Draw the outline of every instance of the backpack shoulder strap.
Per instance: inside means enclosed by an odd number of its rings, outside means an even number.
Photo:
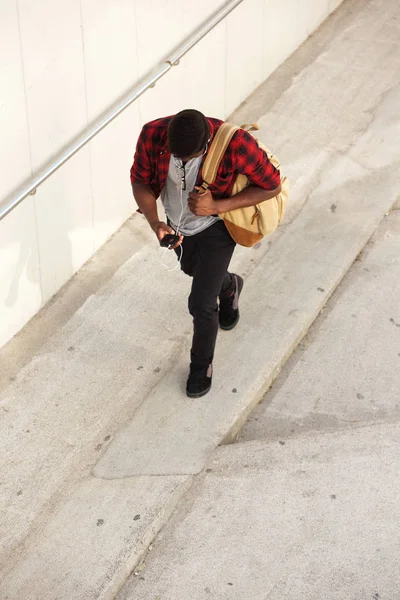
[[[250,123],[245,123],[240,126],[240,128],[245,130],[246,131],[250,132],[253,131],[257,131],[259,130],[259,126],[257,123],[253,123],[249,124]]]
[[[239,128],[238,126],[228,123],[223,123],[219,128],[213,140],[208,152],[202,168],[202,176],[203,182],[201,186],[206,191],[210,185],[213,184],[216,178],[219,166],[229,144],[234,134]]]

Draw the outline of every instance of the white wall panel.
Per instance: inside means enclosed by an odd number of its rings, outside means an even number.
[[[301,36],[304,41],[323,21],[329,13],[329,0],[301,0],[298,5],[298,22]]]
[[[136,0],[136,26],[138,61],[139,77],[141,77],[156,66],[173,49],[180,39],[185,36],[185,31],[182,25],[182,14],[183,0],[168,0],[161,2],[157,0]]]
[[[39,188],[35,198],[37,219],[43,302],[47,302],[58,290],[90,257],[94,251],[93,228],[93,217],[91,197],[91,188],[89,150],[85,147],[52,176]]]
[[[196,108],[208,114],[223,117],[226,111],[225,100],[226,60],[225,23],[222,23],[183,58],[179,66],[173,69],[157,84],[155,89],[149,91],[139,101],[141,123],[162,116],[175,113],[185,108]],[[164,58],[190,35],[224,3],[207,0],[197,3],[191,3],[181,0],[171,0],[161,3],[156,0],[143,1],[137,0],[137,23],[139,70],[140,74],[144,74]]]
[[[186,104],[183,108],[196,108],[208,116],[224,119],[226,115],[226,19],[204,38],[183,58],[182,65]],[[185,28],[190,35],[203,23],[209,19],[225,2],[213,0],[205,0],[201,2],[188,4],[183,16]]]
[[[133,198],[130,182],[129,174],[134,154],[137,138],[140,132],[137,111],[137,106],[129,108],[95,138],[90,146],[92,169],[92,184],[94,203],[94,244],[96,250],[106,241],[137,208]]]
[[[87,125],[82,44],[82,35],[80,23],[80,7],[79,0],[54,0],[50,3],[46,0],[18,0],[19,6],[22,50],[25,73],[33,169],[35,170],[82,130]]]
[[[342,0],[328,0],[328,14],[329,14],[338,8],[338,6],[344,1]]]
[[[290,56],[303,40],[301,33],[302,27],[300,27],[298,20],[299,0],[283,0],[273,3],[269,0],[265,0],[264,13],[263,19],[265,28],[264,47],[264,66],[263,79],[267,78],[272,72]]]
[[[227,113],[230,114],[263,80],[264,59],[263,52],[265,29],[265,25],[263,21],[264,7],[264,0],[246,0],[235,9],[227,19],[227,62],[226,67],[227,89]]]
[[[110,106],[113,102],[129,88],[135,84],[138,78],[135,11],[135,4],[130,0],[82,0],[82,18],[84,42],[84,58],[89,120],[91,121]]]
[[[19,183],[30,176],[31,171],[28,128],[21,55],[17,5],[16,0],[0,1],[0,22],[1,26],[0,45],[0,128],[2,140],[0,146],[0,201],[15,189]]]
[[[84,37],[84,55],[89,121],[92,121],[113,104],[118,97],[122,95],[138,81],[135,4],[130,0],[82,0],[82,17]],[[139,132],[139,116],[138,103],[134,103],[90,143],[90,151],[92,174],[94,229],[94,245],[97,250],[133,212],[134,206],[129,180],[129,170],[137,137]]]
[[[188,54],[182,62],[183,80],[185,91],[186,106],[181,108],[196,108],[208,116],[224,119],[227,115],[226,100],[226,23],[222,22]]]
[[[139,63],[138,65],[140,77],[152,69],[170,53],[188,34],[191,30],[190,23],[185,17],[193,8],[187,0],[136,0],[136,25]]]
[[[182,59],[179,66],[175,67],[156,84],[155,88],[148,91],[140,98],[140,114],[142,123],[160,117],[174,114],[186,108],[195,108],[210,116],[222,118],[226,117],[226,87],[225,66],[226,62],[225,43],[225,23],[222,23],[204,40]],[[212,51],[212,61],[206,59],[206,52]]]
[[[171,69],[168,74],[158,81],[155,87],[149,90],[139,99],[140,119],[141,125],[151,120],[173,114],[186,107],[187,103],[188,90],[182,67],[184,60],[179,67]]]
[[[21,204],[5,219],[0,222],[0,347],[18,332],[21,328],[40,308],[42,303],[40,283],[40,273],[37,246],[37,236],[35,224],[34,199],[30,197]]]
[[[223,22],[184,57],[179,66],[174,68],[156,85],[155,89],[148,92],[139,100],[141,123],[162,116],[173,114],[185,108],[197,108],[208,115],[222,118],[226,117],[226,23]],[[190,3],[179,0],[170,1],[161,6],[157,0],[150,0],[148,10],[142,0],[137,0],[138,49],[140,73],[144,73],[165,57],[173,49],[182,43],[186,36],[190,35],[224,3],[207,0],[197,3]],[[147,36],[145,28],[152,21],[152,37]],[[160,45],[154,47],[153,40],[159,40]]]

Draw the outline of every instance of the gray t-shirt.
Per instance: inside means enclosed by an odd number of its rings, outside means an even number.
[[[188,203],[188,197],[190,192],[194,190],[202,160],[202,156],[190,160],[184,166],[181,160],[171,155],[167,180],[166,184],[161,193],[161,198],[165,212],[173,228],[181,233],[185,236],[190,236],[198,233],[209,227],[219,220],[219,217],[211,216],[196,216],[189,210]],[[183,189],[183,177],[185,182],[185,189]]]

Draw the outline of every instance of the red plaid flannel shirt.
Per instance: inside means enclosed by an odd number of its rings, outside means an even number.
[[[226,198],[230,196],[237,174],[241,173],[247,176],[251,184],[269,190],[276,189],[280,184],[280,173],[271,163],[252,135],[243,130],[238,130],[234,135],[220,164],[215,182],[209,188],[213,196],[217,199]],[[168,149],[167,128],[172,117],[168,116],[145,124],[138,139],[134,160],[131,170],[131,183],[137,183],[148,184],[157,198],[166,183],[171,155]],[[224,121],[208,118],[212,138]],[[197,179],[197,185],[202,185],[201,168]]]

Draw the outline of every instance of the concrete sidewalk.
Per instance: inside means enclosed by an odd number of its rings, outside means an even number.
[[[24,359],[24,333],[14,342],[12,355],[22,368],[5,381],[1,392],[2,446],[1,569],[0,596],[11,600],[112,598],[218,445],[234,437],[394,202],[400,189],[398,129],[398,109],[400,105],[397,2],[358,2],[347,2],[254,96],[254,104],[243,107],[235,122],[249,121],[260,104],[259,95],[267,93],[274,101],[260,117],[261,138],[279,154],[293,185],[293,199],[285,226],[257,249],[237,251],[232,267],[247,278],[241,304],[242,322],[236,330],[219,336],[212,393],[200,401],[189,402],[184,394],[192,324],[185,308],[190,281],[178,272],[169,273],[160,266],[161,253],[138,215],[129,224],[133,239],[139,239],[132,256],[73,314],[58,329],[54,324],[55,305],[66,306],[62,295],[31,324],[47,332],[46,314],[52,311],[52,335],[26,354],[34,358]],[[384,63],[385,67],[376,78],[375,69]]]
[[[146,559],[136,570],[118,596],[118,600],[247,600],[322,600],[398,600],[400,587],[399,557],[400,525],[400,464],[398,458],[400,435],[400,423],[394,423],[294,438],[284,442],[252,442],[219,448],[208,466],[207,473],[201,475]]]
[[[118,596],[118,600],[186,600],[189,595],[194,600],[267,600],[291,600],[299,598],[310,600],[397,600],[400,596],[399,546],[400,542],[400,414],[399,401],[400,377],[400,210],[387,218],[337,290],[258,408],[254,412],[235,443],[218,449],[157,541],[152,552],[136,570]]]
[[[400,209],[387,216],[304,339],[289,360],[263,402],[254,411],[238,437],[239,441],[290,439],[300,434],[338,430],[380,423],[397,421],[400,417],[399,399],[400,395]]]

